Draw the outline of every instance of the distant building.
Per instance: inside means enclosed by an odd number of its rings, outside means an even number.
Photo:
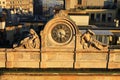
[[[0,15],[2,12],[2,8],[0,8]]]
[[[82,12],[76,14],[73,12],[74,13],[69,13],[70,18],[74,21],[77,26],[88,26],[89,24],[89,15],[87,14],[80,13]],[[72,15],[73,14],[75,15]]]
[[[120,0],[117,0],[117,7],[120,8]]]
[[[117,0],[117,4],[118,10],[118,16],[120,20],[120,0]]]
[[[64,2],[62,1],[64,0],[42,0],[43,8],[43,16],[47,18],[48,20],[52,18],[53,16],[54,15],[60,11],[62,9],[63,9]]]
[[[83,11],[87,14],[89,15],[89,25],[105,26],[107,27],[114,26],[115,26],[114,18],[115,20],[117,16],[116,17],[117,12],[116,8],[113,8],[113,5],[114,7],[116,1],[114,0],[89,0],[91,1],[87,0],[73,0],[75,1],[71,0],[65,0],[65,8],[69,10],[70,9],[71,11],[72,9],[74,13],[77,12],[77,13]],[[82,15],[78,15],[76,16],[80,16]],[[81,25],[83,24],[78,24]]]
[[[114,18],[115,20],[116,18],[116,10],[114,9],[110,10],[112,9],[88,9],[85,11],[89,14],[90,18],[90,24],[92,25],[105,26],[106,27],[115,26]]]
[[[86,29],[85,30],[90,28],[91,29],[97,29],[93,31],[98,35],[94,37],[101,42],[109,44],[120,44],[120,33],[119,28],[120,14],[119,16],[120,12],[120,0],[73,0],[75,1],[71,0],[64,0],[65,8],[66,10],[67,8],[68,13],[71,18],[76,24],[78,27],[79,25],[79,29],[84,29],[82,30]],[[113,34],[110,33],[112,32]],[[113,32],[112,30],[113,28]],[[70,15],[71,14],[73,15]]]
[[[6,0],[6,7],[4,8],[11,9],[18,9],[28,12],[33,12],[33,0]]]
[[[43,15],[43,14],[42,1],[43,0],[33,0],[33,7],[34,15]]]
[[[102,7],[107,8],[114,8],[114,3],[115,5],[116,0],[64,0],[65,5],[65,9],[69,9],[80,6],[81,7],[94,8],[104,8]],[[120,4],[120,3],[119,2],[119,4]]]
[[[4,15],[1,11],[0,13],[0,30],[4,30],[5,28],[5,22],[6,24],[5,19],[5,13]]]
[[[89,7],[104,7],[109,8],[113,7],[114,3],[114,0],[90,0],[92,1],[86,0],[82,0],[82,5]],[[78,0],[78,1],[79,1],[80,0]]]
[[[64,0],[65,8],[65,9],[69,10],[67,9],[75,8],[75,7],[78,3],[78,1],[76,0]]]
[[[87,6],[104,6],[104,0],[90,0],[92,1],[86,0],[78,0],[78,5]]]
[[[0,6],[1,8],[5,8],[6,6],[6,0],[0,0]]]

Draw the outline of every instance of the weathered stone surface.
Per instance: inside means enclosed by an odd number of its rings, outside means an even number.
[[[40,54],[39,50],[33,51],[29,49],[27,50],[24,49],[24,51],[22,50],[14,50],[10,49],[8,50],[7,51],[7,61],[40,61]]]
[[[48,62],[53,61],[75,61],[73,59],[74,53],[70,52],[66,52],[62,51],[64,52],[50,52],[42,53],[41,57],[42,55],[42,57],[41,61],[43,62],[46,61],[44,62],[50,61]]]
[[[6,61],[5,52],[0,52],[0,61]]]
[[[107,61],[88,61],[90,60],[86,61],[88,60],[84,61],[85,60],[81,61],[76,61],[75,66],[75,68],[104,68],[105,69],[107,65]]]
[[[7,55],[8,58],[7,61],[40,61],[40,53],[36,52],[27,52],[29,53],[25,52],[26,53],[18,52],[8,52]]]
[[[41,43],[42,41],[41,47],[42,45],[41,50],[44,51],[49,51],[47,52],[52,51],[74,51],[76,43],[75,44],[76,36],[79,32],[78,28],[72,20],[67,17],[63,16],[59,16],[61,17],[57,17],[49,21],[45,26],[44,30],[42,31],[41,32]],[[60,40],[60,41],[56,42],[58,41],[54,40],[55,39]],[[61,26],[63,28],[58,28]],[[53,32],[52,32],[53,30],[57,30]],[[65,42],[61,42],[64,40],[65,40]],[[56,36],[54,36],[55,33]],[[53,36],[55,37],[53,38],[52,36]]]
[[[5,49],[0,49],[0,68],[5,68],[6,56]]]
[[[7,61],[6,65],[7,63],[6,68],[39,68],[39,62],[35,61],[30,61],[32,62],[28,61]]]
[[[103,44],[95,39],[93,39],[93,37],[95,34],[91,30],[87,30],[83,35],[79,30],[79,29],[74,22],[74,21],[71,20],[64,11],[60,11],[60,13],[58,14],[46,24],[43,31],[41,31],[40,37],[41,35],[41,40],[40,39],[39,41],[39,37],[36,32],[32,29],[30,29],[30,36],[29,36],[21,41],[19,47],[14,49],[7,49],[6,52],[6,57],[7,59],[6,64],[8,68],[11,67],[16,67],[21,68],[26,67],[38,67],[38,65],[42,68],[73,68],[73,66],[77,68],[84,68],[88,67],[93,68],[106,68],[107,62],[107,52],[103,52],[102,50],[107,50],[108,48],[108,46]],[[84,52],[78,52],[82,50],[84,50]],[[92,51],[93,49],[98,51],[95,51],[97,52]],[[21,47],[26,49],[20,49]],[[35,51],[32,51],[36,49],[39,49]],[[41,48],[40,45],[40,41],[41,41]],[[92,65],[95,64],[96,66]],[[99,64],[100,62],[101,64],[101,65]],[[88,53],[87,51],[88,49]],[[39,64],[40,62],[40,66]]]
[[[99,52],[98,51],[96,52],[96,51],[91,51],[90,53],[89,51],[87,52],[87,51],[84,51],[84,52],[78,52],[78,53],[76,53],[76,62],[75,62],[75,68],[106,68],[107,67],[107,56],[108,56],[107,52],[102,52],[103,51]],[[97,52],[98,52],[98,53]]]
[[[40,60],[40,51],[36,49],[37,50],[29,50],[31,49],[27,50],[28,49],[21,50],[23,49],[19,50],[14,50],[10,49],[8,50],[7,51],[7,57],[6,68],[39,68]]]
[[[40,68],[73,68],[73,61],[49,61],[51,62],[48,61],[46,62],[41,62],[41,64]]]
[[[22,49],[20,48],[27,49],[39,49],[40,47],[40,41],[39,37],[35,31],[33,30],[35,29],[30,29],[29,34],[30,35],[25,37],[27,38],[24,38],[24,39],[20,41],[20,43],[13,45],[13,48],[15,48]]]
[[[5,61],[1,61],[0,64],[0,68],[5,68]]]
[[[91,53],[87,52],[89,53],[76,53],[76,61],[88,60],[86,61],[90,60],[91,61],[106,61],[107,59],[107,55],[109,54],[105,53],[93,53],[95,52]]]
[[[92,37],[96,34],[92,31],[90,30],[87,30],[83,35],[82,33],[81,40],[80,42],[83,47],[83,49],[87,49],[94,50],[92,49],[99,50],[108,50],[108,45],[102,43],[94,38]]]
[[[62,51],[64,52],[48,52],[42,53],[41,57],[42,55],[41,64],[41,68],[73,68],[73,66],[74,58],[73,60],[74,53],[70,52],[66,52]]]
[[[111,50],[110,52],[109,59],[109,63],[108,68],[112,69],[119,68],[120,68],[120,50]]]

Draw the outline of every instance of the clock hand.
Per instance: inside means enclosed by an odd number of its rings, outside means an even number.
[[[65,35],[65,34],[61,32],[60,31],[60,35],[66,36]]]
[[[60,41],[61,43],[62,39],[60,36]]]

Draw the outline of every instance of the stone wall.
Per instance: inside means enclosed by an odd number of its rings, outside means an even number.
[[[0,68],[5,68],[6,64],[5,66],[6,62],[6,55],[5,51],[7,50],[3,49],[0,49]]]
[[[7,50],[7,63],[6,67],[9,68],[39,68],[40,62],[40,51],[38,50],[33,51],[31,50],[16,50],[18,51],[14,50]]]
[[[74,54],[73,52],[68,52],[62,51],[64,52],[46,52],[42,53],[41,64],[41,68],[73,68],[73,64],[74,60],[73,58]]]
[[[106,68],[113,69],[120,68],[120,50],[114,50],[105,51],[94,50],[96,51],[90,50],[92,51],[83,50],[74,52],[70,51],[66,52],[68,51],[41,51],[38,49],[32,49],[34,50],[26,49],[0,49],[0,68],[74,68],[78,69],[85,68],[99,68],[108,69]]]
[[[120,68],[120,50],[110,50],[109,55],[109,63],[108,68],[111,69]]]
[[[81,52],[77,52],[76,55],[76,59],[75,63],[76,61],[75,68],[107,68],[107,63],[108,59],[107,61],[108,52],[106,51],[79,51]]]

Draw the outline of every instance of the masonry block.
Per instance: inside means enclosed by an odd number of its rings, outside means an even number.
[[[106,68],[107,67],[107,63],[108,59],[107,61],[108,53],[106,52],[93,51],[89,52],[90,51],[86,52],[80,52],[76,53],[76,57],[75,68]]]

